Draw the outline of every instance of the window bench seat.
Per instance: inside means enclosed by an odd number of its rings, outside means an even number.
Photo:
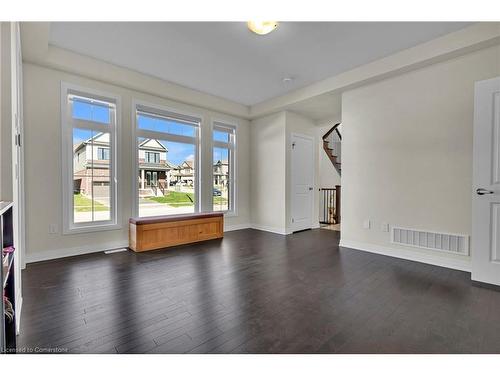
[[[129,247],[134,251],[139,252],[163,248],[213,239],[219,238],[223,237],[223,212],[210,212],[208,213],[199,213],[151,217],[143,218],[129,218]]]

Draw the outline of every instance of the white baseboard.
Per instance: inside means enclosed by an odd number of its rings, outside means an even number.
[[[127,241],[122,242],[116,242],[103,244],[99,246],[94,245],[46,251],[40,251],[28,253],[26,255],[26,264],[31,263],[62,258],[72,256],[81,255],[105,251],[129,246]],[[282,235],[286,235],[291,234],[291,232],[281,228],[251,224],[237,224],[235,225],[229,225],[225,226],[224,231],[225,232],[250,228],[265,231]]]
[[[282,235],[287,235],[291,233],[285,229],[276,227],[266,226],[259,225],[255,224],[251,224],[250,227],[253,229],[274,233]]]
[[[246,224],[227,225],[224,226],[224,232],[227,232],[236,230],[247,229],[251,227],[250,224],[246,223]]]
[[[114,242],[103,244],[99,246],[94,245],[79,247],[46,251],[40,251],[28,253],[26,255],[26,263],[31,263],[62,258],[79,255],[101,252],[119,248],[128,247],[128,241],[121,242]],[[229,225],[224,228],[225,232],[242,229],[250,228],[250,224],[240,224],[238,225]]]
[[[47,251],[41,251],[29,253],[26,254],[26,263],[30,263],[61,258],[92,253],[101,252],[108,250],[120,248],[124,247],[128,247],[128,241],[122,241],[120,242],[114,242],[103,244],[99,246],[93,245],[87,246],[53,250]]]
[[[414,249],[408,249],[388,247],[355,241],[343,240],[341,239],[339,246],[358,250],[399,258],[424,263],[463,271],[470,272],[471,270],[470,258],[465,256],[456,257],[435,255],[421,252]]]
[[[285,229],[276,227],[266,226],[255,224],[251,224],[247,227],[254,229],[273,233],[283,235],[289,235],[293,233],[293,231],[290,227]],[[315,225],[313,225],[311,229],[315,229],[320,228],[319,224]]]

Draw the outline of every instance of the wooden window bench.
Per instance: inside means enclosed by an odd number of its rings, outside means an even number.
[[[140,252],[202,241],[219,238],[223,237],[223,212],[211,212],[209,213],[199,213],[151,217],[143,218],[130,218],[129,223],[129,246],[133,251]]]

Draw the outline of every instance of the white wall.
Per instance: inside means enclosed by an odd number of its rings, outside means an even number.
[[[212,119],[222,120],[237,124],[237,216],[225,217],[226,229],[245,226],[249,223],[249,121],[222,114],[116,86],[33,64],[24,63],[25,158],[26,196],[27,218],[26,222],[27,238],[27,260],[31,261],[106,249],[116,247],[126,246],[128,242],[128,218],[133,216],[132,207],[133,200],[132,189],[135,158],[134,148],[135,142],[132,138],[132,100],[137,99],[200,115],[202,119],[202,146],[200,152],[202,164],[201,180],[203,185],[201,200],[202,210],[211,210],[212,189],[211,180],[211,134],[209,130]],[[121,135],[121,173],[119,177],[121,192],[119,199],[122,214],[118,221],[122,226],[120,230],[66,235],[61,234],[62,221],[61,152],[60,94],[61,81],[72,83],[85,87],[117,94],[121,97],[122,112]],[[59,231],[55,234],[48,234],[48,225],[52,223],[57,224]]]
[[[286,116],[285,111],[251,121],[251,140],[250,144],[251,156],[251,221],[253,227],[280,233],[286,233],[286,175],[285,146]]]
[[[380,227],[382,222],[406,227],[456,233],[471,234],[472,155],[474,82],[500,75],[500,47],[496,46],[343,93],[342,101],[343,142],[342,151],[342,244],[349,247],[356,247],[416,259],[425,259],[430,262],[465,269],[469,268],[469,257],[390,245],[388,233],[382,232]],[[372,221],[372,229],[363,229],[363,222],[366,218]]]

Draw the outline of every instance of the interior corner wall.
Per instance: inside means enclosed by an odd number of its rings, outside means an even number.
[[[250,140],[251,160],[250,164],[251,208],[251,219],[252,227],[282,234],[286,234],[286,159],[285,147],[286,137],[286,112],[271,115],[251,121]]]
[[[251,207],[252,227],[281,234],[291,234],[291,139],[292,133],[297,133],[307,135],[313,138],[315,147],[317,143],[317,132],[314,122],[310,119],[289,111],[284,111],[251,121]],[[317,221],[319,208],[318,179],[318,164],[317,153],[315,148],[314,171],[315,179],[314,188],[313,227],[319,226]]]
[[[346,92],[342,96],[343,143],[342,148],[342,221],[341,245],[419,260],[426,259],[431,263],[467,270],[470,266],[469,257],[453,254],[393,245],[390,241],[390,234],[381,230],[381,224],[450,233],[471,234],[472,159],[474,82],[500,75],[500,46],[495,46]],[[370,229],[363,229],[363,222],[368,219],[372,222]]]
[[[25,189],[26,215],[26,253],[28,262],[99,251],[128,245],[128,220],[133,214],[133,174],[135,162],[135,141],[132,137],[132,100],[136,99],[199,115],[202,119],[200,160],[202,164],[200,179],[203,186],[201,199],[202,209],[210,209],[212,186],[211,174],[212,160],[211,143],[212,145],[211,120],[226,121],[232,124],[237,124],[237,171],[236,182],[237,214],[225,217],[225,230],[248,227],[250,221],[249,166],[250,153],[249,144],[250,134],[249,121],[209,110],[150,95],[137,91],[30,63],[23,63],[24,95]],[[121,193],[119,198],[120,212],[118,219],[121,229],[88,233],[62,234],[61,133],[61,81],[96,90],[100,90],[118,95],[121,99],[121,136],[120,143],[121,151],[119,180]],[[54,234],[48,234],[49,224],[55,224],[59,230]],[[166,98],[172,93],[165,93]]]

